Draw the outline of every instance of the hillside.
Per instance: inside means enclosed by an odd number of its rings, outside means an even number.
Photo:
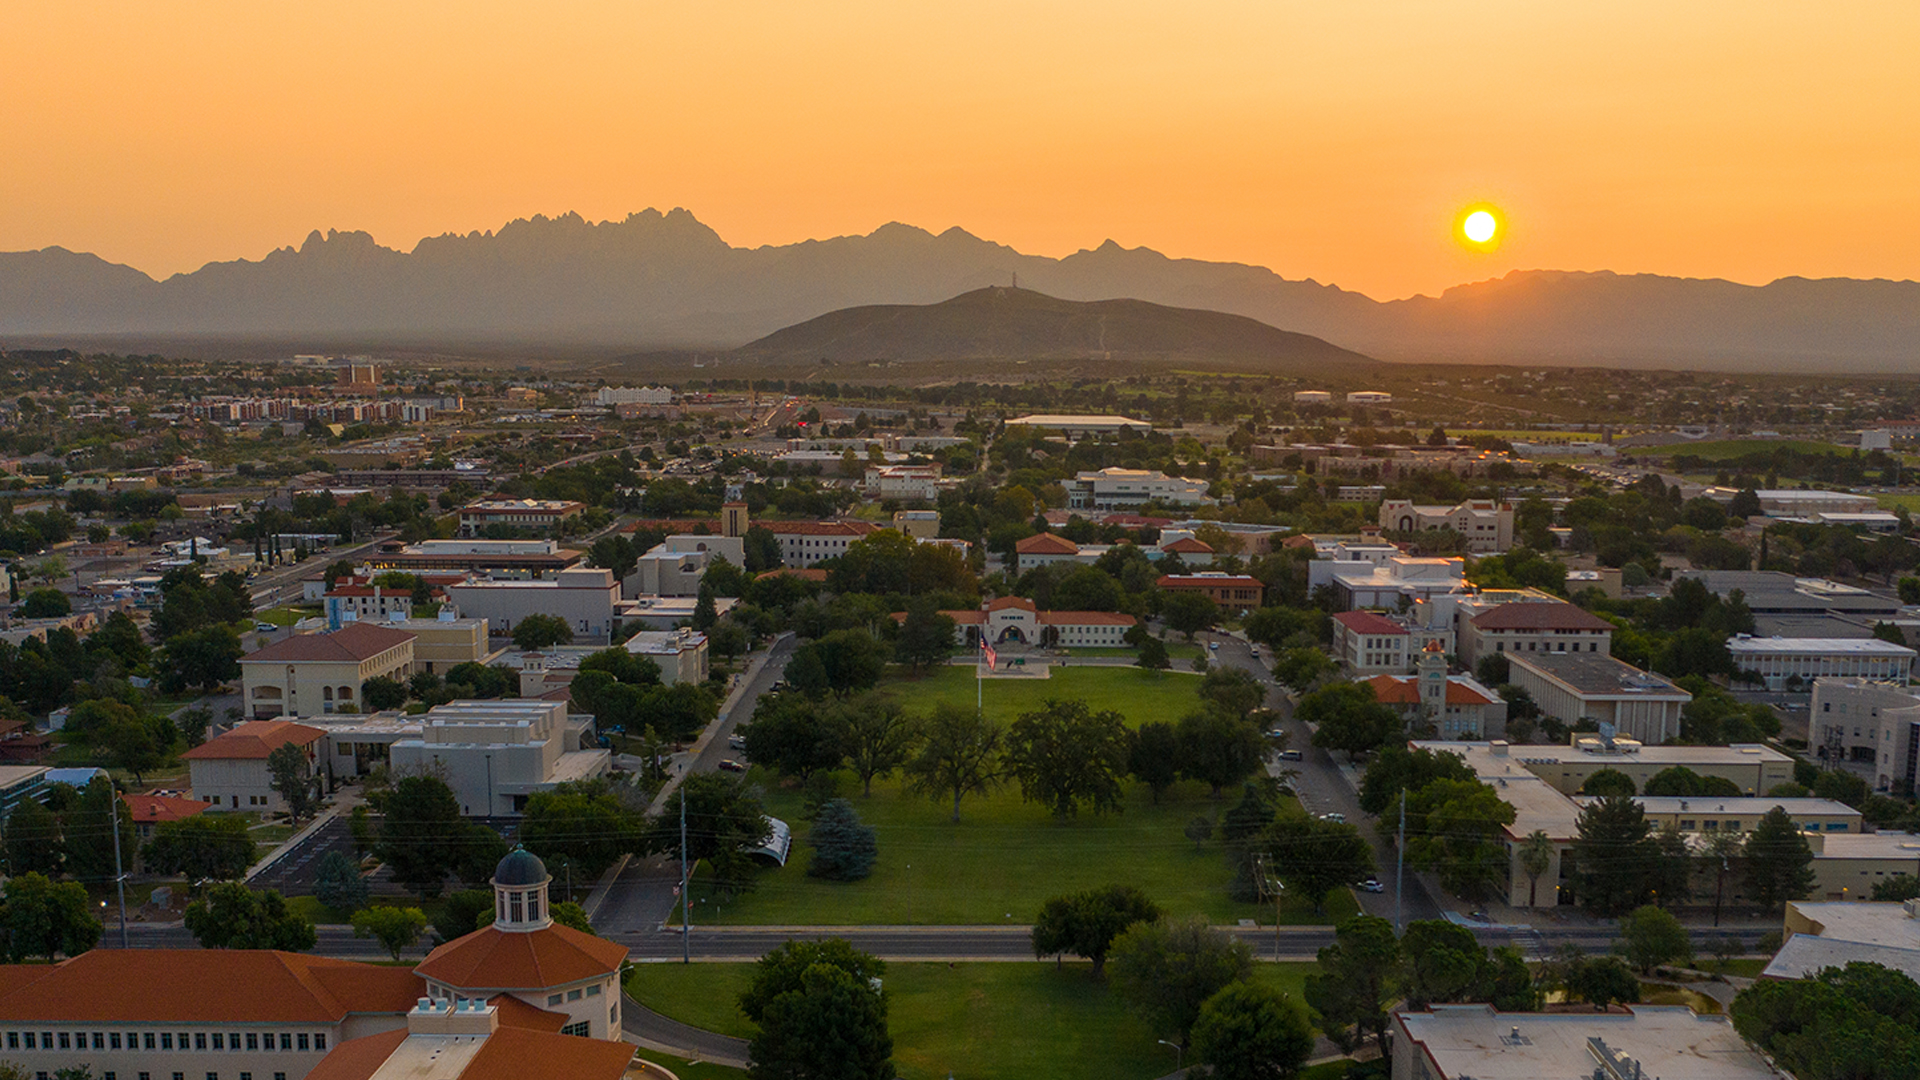
[[[169,335],[308,342],[313,349],[503,342],[606,346],[621,350],[730,349],[823,315],[857,307],[929,305],[1011,279],[1052,298],[1092,302],[1124,297],[1172,307],[1227,313],[1325,339],[1385,360],[1592,364],[1761,370],[1908,371],[1920,362],[1920,282],[1788,278],[1765,285],[1601,272],[1523,271],[1425,296],[1387,302],[1310,280],[1289,280],[1264,267],[1176,258],[1111,242],[1058,259],[1022,253],[955,228],[937,234],[893,223],[867,234],[756,248],[734,247],[684,209],[595,223],[574,214],[518,220],[493,231],[425,238],[409,252],[385,247],[365,232],[313,232],[302,244],[156,281],[135,269],[58,248],[0,254],[0,336],[57,345],[73,335],[121,335],[120,346]],[[1092,348],[1081,331],[1065,330],[1058,349]],[[1144,337],[1127,345],[1150,353],[1166,347]],[[996,349],[989,339],[966,347]]]
[[[931,305],[869,305],[835,311],[781,330],[734,351],[739,358],[766,363],[830,361],[843,362],[891,361],[904,362],[961,359],[1090,359],[1211,363],[1289,375],[1320,374],[1335,366],[1352,370],[1377,368],[1377,362],[1312,336],[1285,331],[1243,316],[1168,306],[1136,300],[1070,301],[1028,290],[989,285]]]

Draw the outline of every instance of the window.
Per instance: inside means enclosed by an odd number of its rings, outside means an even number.
[[[172,1033],[161,1033],[159,1037],[160,1039],[160,1048],[163,1050],[173,1050],[173,1037]]]
[[[580,1000],[582,996],[582,991],[578,989],[574,989],[567,993],[567,1000],[570,1001]]]
[[[104,1072],[102,1075],[102,1080],[116,1080],[116,1073],[110,1070]]]
[[[596,984],[586,988],[585,992],[588,997],[601,995],[601,987]]]
[[[70,1040],[68,1032],[60,1032],[58,1038],[59,1049],[70,1049]]]
[[[140,1041],[139,1032],[126,1032],[125,1039],[125,1045],[127,1050],[136,1050],[140,1048]]]
[[[290,1033],[281,1033],[279,1036],[279,1049],[283,1051],[288,1051],[292,1049],[292,1037]]]
[[[246,1050],[257,1050],[258,1037],[256,1033],[249,1032],[246,1036]]]
[[[116,1050],[121,1049],[121,1035],[117,1031],[109,1034],[109,1049]]]
[[[151,1073],[144,1071],[142,1071],[137,1074],[137,1080],[151,1080]]]
[[[560,1034],[583,1037],[588,1037],[590,1033],[590,1022],[582,1021],[563,1026],[560,1030]]]
[[[308,1033],[299,1033],[297,1036],[297,1049],[301,1051],[306,1051],[310,1049],[310,1039]]]
[[[148,1032],[143,1034],[143,1048],[147,1050],[152,1050],[156,1048],[156,1033]]]
[[[218,1080],[218,1073],[216,1072],[210,1071],[205,1074],[207,1080]]]
[[[563,994],[553,994],[548,996],[548,1005],[551,1006],[563,1004],[564,998]]]
[[[274,1080],[286,1080],[286,1072],[275,1072],[273,1075]]]
[[[20,1033],[16,1031],[8,1031],[6,1038],[6,1044],[8,1049],[20,1049]]]
[[[240,1074],[240,1080],[252,1080],[252,1072],[242,1071]]]
[[[106,1049],[104,1033],[100,1032],[93,1032],[91,1035],[91,1047],[96,1050]]]
[[[208,1048],[207,1037],[207,1033],[197,1031],[194,1035],[194,1048],[197,1050],[205,1050]]]
[[[215,1050],[225,1050],[223,1033],[214,1032],[211,1037],[212,1043],[211,1049]]]
[[[509,898],[510,922],[518,922],[523,921],[523,907],[522,894],[518,892],[508,893]]]
[[[237,1032],[233,1032],[228,1035],[228,1049],[232,1051],[237,1051],[241,1049],[241,1034]]]
[[[325,1050],[327,1047],[327,1037],[325,1033],[316,1033],[314,1036],[314,1050]]]

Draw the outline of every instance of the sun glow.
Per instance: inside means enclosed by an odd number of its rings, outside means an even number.
[[[1494,239],[1499,230],[1499,223],[1494,214],[1487,209],[1479,209],[1468,214],[1464,219],[1461,227],[1462,233],[1469,242],[1478,245],[1486,245]]]

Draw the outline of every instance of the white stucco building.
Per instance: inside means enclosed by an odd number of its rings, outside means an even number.
[[[528,796],[563,782],[586,780],[607,774],[611,767],[610,751],[584,746],[592,727],[591,718],[570,718],[565,701],[521,700],[458,701],[434,707],[422,716],[421,736],[394,742],[389,753],[394,770],[419,770],[446,777],[466,815],[483,817],[514,816],[523,813]]]
[[[621,586],[610,570],[598,568],[571,568],[538,580],[474,580],[447,587],[449,598],[466,617],[487,619],[491,636],[510,636],[516,624],[532,614],[557,615],[566,621],[576,641],[606,642],[609,638]]]

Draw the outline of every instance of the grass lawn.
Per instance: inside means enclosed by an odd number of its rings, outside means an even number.
[[[301,619],[321,614],[321,609],[314,606],[283,606],[256,611],[253,617],[255,621],[270,623],[277,626],[292,626]]]
[[[1725,440],[1695,443],[1680,443],[1657,447],[1636,448],[1630,452],[1639,457],[1669,458],[1678,455],[1687,455],[1707,460],[1732,460],[1754,454],[1763,454],[1779,449],[1788,449],[1807,455],[1832,454],[1846,454],[1847,448],[1828,442],[1788,439],[1751,439],[1747,440]]]
[[[1882,509],[1890,511],[1904,508],[1911,512],[1920,511],[1920,494],[1875,494],[1873,497]]]
[[[268,847],[280,844],[291,838],[296,830],[290,824],[277,823],[252,825],[248,831],[256,843]]]
[[[981,695],[987,717],[1009,725],[1022,712],[1035,710],[1048,698],[1080,700],[1096,711],[1111,709],[1121,713],[1131,727],[1150,720],[1174,722],[1197,707],[1200,680],[1190,672],[1151,672],[1131,667],[1054,667],[1048,679],[999,678],[982,680]],[[891,669],[879,688],[895,694],[914,712],[923,714],[942,702],[972,710],[977,696],[974,666],[944,666],[917,680],[906,676],[904,669]]]
[[[1734,958],[1724,962],[1713,959],[1697,959],[1696,963],[1706,970],[1750,978],[1757,978],[1771,961],[1771,957],[1756,957],[1754,958]]]
[[[964,800],[961,823],[950,822],[951,804],[903,794],[898,779],[877,781],[872,799],[860,796],[856,780],[842,773],[842,790],[877,835],[880,855],[871,878],[855,883],[830,882],[805,875],[811,856],[798,788],[777,786],[767,791],[767,812],[795,826],[795,840],[786,867],[762,871],[754,892],[723,899],[705,885],[705,866],[695,874],[694,924],[777,925],[964,925],[1029,923],[1049,896],[1116,883],[1134,884],[1171,914],[1201,913],[1217,924],[1252,918],[1271,926],[1276,914],[1271,906],[1234,902],[1227,894],[1230,875],[1218,840],[1195,846],[1182,830],[1198,814],[1217,820],[1239,795],[1213,800],[1198,782],[1177,783],[1156,807],[1144,786],[1132,787],[1122,813],[1056,821],[1043,808],[1022,799],[1016,785]],[[1282,906],[1278,917],[1286,924],[1329,924],[1358,909],[1350,892],[1342,890],[1330,897],[1326,916],[1316,916],[1303,900]]]
[[[1124,1009],[1105,984],[1092,981],[1086,963],[1034,963],[912,964],[889,964],[884,980],[891,995],[889,1013],[895,1064],[903,1080],[936,1080],[950,1073],[975,1077],[1144,1080],[1172,1071],[1172,1051],[1158,1044],[1154,1034]],[[751,964],[650,964],[637,966],[627,978],[627,992],[647,1007],[699,1027],[749,1038],[754,1030],[734,1005],[753,977]],[[1298,996],[1311,964],[1260,964],[1255,967],[1255,979]]]
[[[746,1071],[707,1062],[694,1063],[686,1059],[644,1048],[636,1048],[636,1054],[638,1058],[663,1066],[671,1071],[682,1080],[743,1080],[747,1075]]]
[[[1077,647],[1066,650],[1070,657],[1116,657],[1137,658],[1138,650],[1131,647]],[[1170,658],[1176,660],[1190,660],[1201,655],[1206,651],[1199,644],[1168,641],[1166,647]]]

